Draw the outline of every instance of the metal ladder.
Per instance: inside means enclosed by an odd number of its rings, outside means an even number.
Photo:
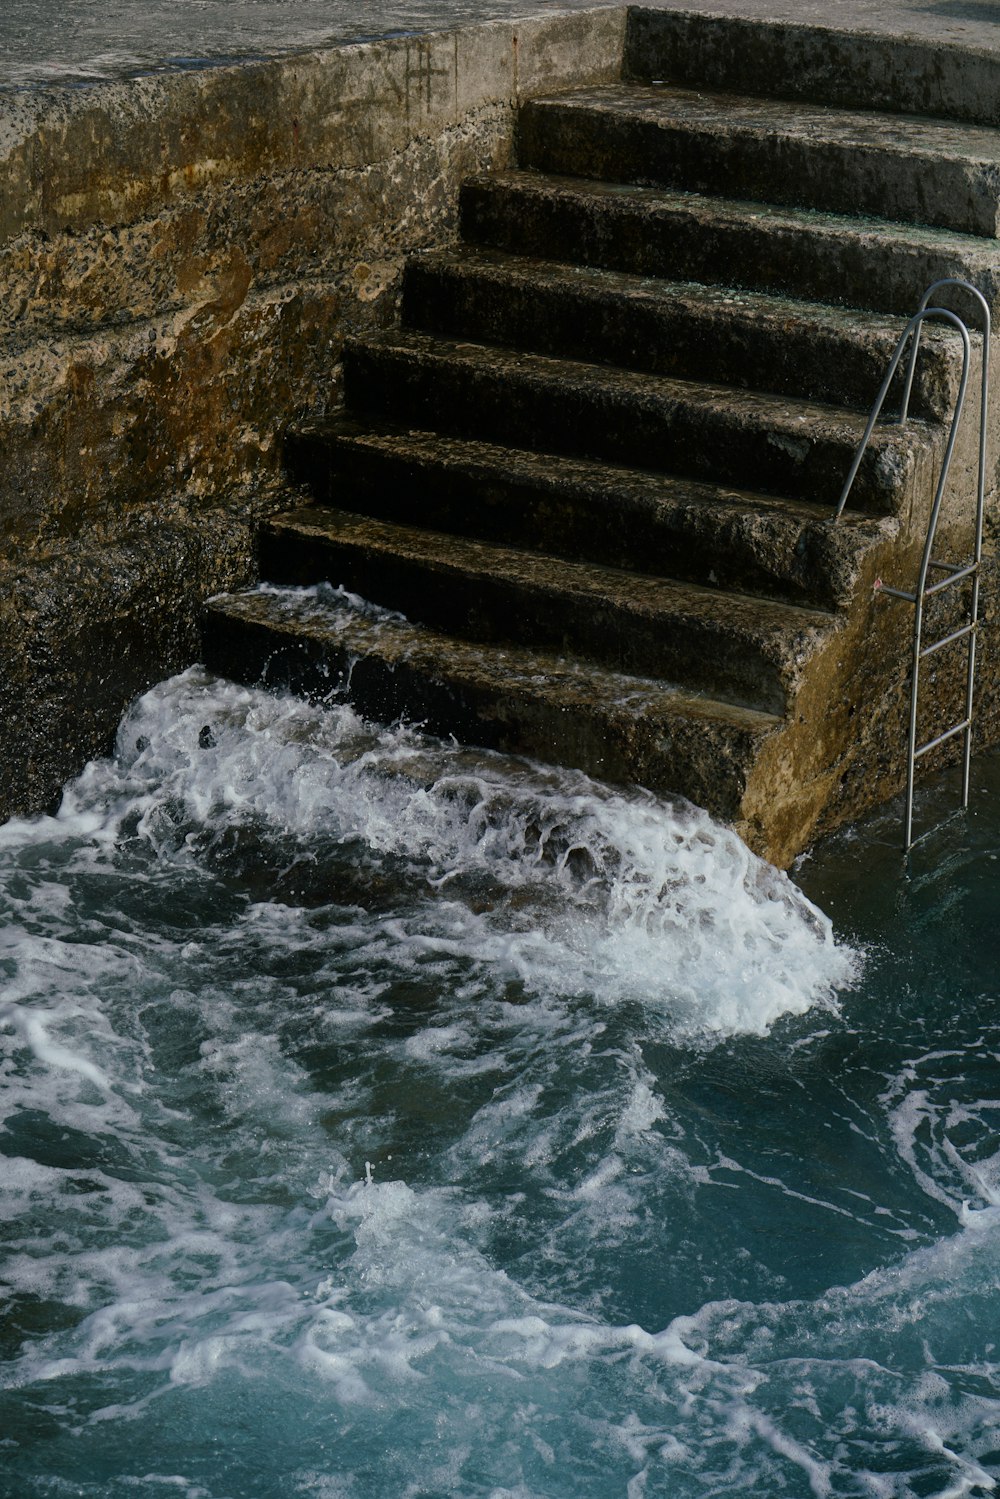
[[[929,286],[898,342],[832,519],[835,524],[842,514],[887,395],[908,343],[912,341],[899,419],[901,425],[906,423],[923,323],[932,318],[954,325],[963,340],[963,365],[958,394],[930,517],[916,586],[913,592],[888,587],[877,580],[875,587],[881,593],[914,605],[914,616],[903,850],[907,853],[914,843],[912,833],[915,767],[918,759],[957,735],[964,734],[961,808],[968,807],[984,511],[989,389],[990,309],[980,290],[960,278],[943,278]],[[955,564],[932,557],[940,512],[968,386],[970,367],[970,340],[967,324],[951,310],[930,305],[932,296],[945,286],[969,293],[978,303],[982,314],[983,344],[974,556],[969,562]],[[922,744],[917,744],[918,706],[921,662],[938,651],[963,640],[967,641],[967,663],[964,713],[961,720]],[[926,600],[971,578],[972,582],[967,623],[929,644],[923,644],[924,611]],[[945,575],[928,585],[928,576],[932,569]]]

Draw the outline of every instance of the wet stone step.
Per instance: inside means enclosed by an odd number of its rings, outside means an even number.
[[[404,281],[403,322],[436,334],[507,344],[538,352],[839,404],[869,408],[906,322],[901,318],[694,282],[672,282],[615,271],[527,258],[498,251],[467,249],[416,256],[408,264]],[[951,412],[961,375],[961,343],[954,331],[929,327],[912,397],[912,413],[939,418]]]
[[[524,103],[519,114],[519,158],[522,168],[608,180],[662,185],[737,198],[856,214],[871,213],[909,223],[926,224],[993,238],[1000,222],[1000,130],[921,117],[841,110],[826,106],[733,94],[714,95],[688,88],[631,85],[606,86]]]
[[[261,575],[283,585],[328,581],[431,628],[473,640],[568,654],[626,673],[651,676],[770,713],[783,714],[811,655],[828,640],[838,623],[833,614],[584,563],[575,562],[318,507],[308,507],[271,521],[260,538]]]
[[[514,449],[434,433],[363,424],[342,416],[308,424],[285,435],[285,465],[293,482],[308,487],[318,502],[374,517],[583,560],[822,607],[833,607],[847,600],[870,550],[892,543],[897,523],[847,512],[837,526],[831,525],[828,508],[586,460]]]
[[[391,332],[363,341],[349,341],[344,348],[345,393],[351,413],[532,450],[588,456],[715,482],[742,485],[822,504],[835,504],[865,425],[865,415],[828,406],[530,354],[410,332]],[[877,429],[859,472],[852,498],[859,508],[889,513],[909,503],[920,468],[938,440],[934,429],[915,421]]]
[[[994,308],[1000,294],[1000,270],[994,245],[976,237],[928,227],[898,224],[884,218],[862,218],[681,192],[520,171],[467,180],[461,192],[462,229],[466,240],[528,256],[623,271],[639,275],[752,289],[911,316],[925,287],[946,276],[961,276],[979,287]]]
[[[937,39],[840,29],[797,19],[792,22],[633,7],[628,18],[624,66],[627,78],[648,83],[658,80],[687,87],[819,102],[844,108],[928,115],[958,121],[1000,126],[1000,58],[995,53]]]
[[[291,592],[267,590],[216,597],[202,612],[203,657],[210,669],[239,681],[299,692],[320,700],[347,695],[362,714],[384,723],[403,718],[436,734],[575,767],[606,780],[642,784],[660,793],[684,795],[723,819],[737,818],[746,782],[763,746],[781,729],[781,719],[672,689],[663,684],[524,649],[485,647],[434,632],[398,619],[380,619],[337,603],[318,600],[312,590]]]

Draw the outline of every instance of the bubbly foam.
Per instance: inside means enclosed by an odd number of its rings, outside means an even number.
[[[582,775],[442,745],[403,729],[376,731],[345,705],[324,709],[224,684],[190,671],[142,699],[122,723],[115,761],[94,764],[66,793],[57,823],[63,835],[112,847],[126,835],[143,840],[174,861],[232,858],[237,840],[259,840],[266,858],[315,867],[325,850],[357,844],[359,860],[388,860],[421,896],[399,920],[394,934],[417,956],[475,954],[545,992],[589,992],[610,1003],[629,997],[659,1008],[678,1037],[763,1033],[779,1016],[826,1004],[856,975],[856,956],[834,941],[830,922],[788,881],[698,808],[607,788]],[[38,824],[11,826],[7,840],[40,837]]]
[[[66,792],[59,815],[0,827],[0,1044],[4,1333],[0,1348],[0,1468],[19,1499],[56,1495],[382,1495],[839,1494],[988,1493],[995,1477],[999,1381],[993,1317],[1000,1273],[987,1092],[962,1080],[962,1048],[866,1041],[857,962],[813,905],[700,812],[568,774],[373,727],[342,705],[323,710],[189,673],[148,694],[122,722],[115,759],[94,763]]]

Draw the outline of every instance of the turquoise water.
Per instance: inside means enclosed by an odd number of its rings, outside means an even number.
[[[954,1496],[992,1493],[1000,1476],[1000,1022],[996,961],[1000,780],[996,762],[980,761],[973,811],[925,847],[902,879],[895,817],[829,844],[795,875],[816,906],[697,810],[360,722],[345,705],[324,710],[221,683],[196,670],[156,688],[122,722],[116,754],[68,786],[59,816],[0,828],[2,1340],[0,1344],[0,1495],[224,1499],[389,1496]]]

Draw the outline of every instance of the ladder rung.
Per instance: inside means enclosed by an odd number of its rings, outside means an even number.
[[[908,850],[929,839],[960,817],[968,808],[964,805],[956,808],[950,813],[942,817],[941,821],[927,828],[920,834],[911,840]]]
[[[931,750],[955,736],[955,735],[971,728],[972,718],[966,718],[934,739],[915,749],[913,758],[916,760]]]
[[[977,631],[978,623],[973,621],[919,651],[921,658],[931,655],[940,649]]]
[[[970,339],[968,322],[946,307],[932,304],[935,293],[944,286],[973,296],[981,311],[983,350],[991,348],[991,309],[983,293],[962,276],[946,275],[932,282],[897,342],[837,504],[833,521],[841,517],[906,349],[910,349],[900,409],[899,423],[905,424],[924,322],[931,319],[949,321],[961,336],[963,347],[962,377],[930,512],[917,584],[913,592],[886,586],[879,577],[874,580],[874,591],[915,605],[907,760],[906,805],[904,819],[904,850],[912,846],[915,761],[959,734],[965,733],[962,806],[968,806],[969,764],[971,754],[978,603],[987,462],[989,361],[985,352],[981,362],[981,398],[979,424],[979,459],[975,516],[976,546],[974,560],[968,563],[953,563],[931,556],[963,409],[970,370]],[[969,637],[965,719],[919,747],[915,745],[919,707],[920,661],[948,645]],[[966,624],[926,646],[921,643],[924,600],[972,577],[970,608],[962,611]],[[928,568],[938,573],[938,581],[927,587]]]
[[[924,589],[924,598],[943,591],[973,574],[978,570],[979,564],[974,562],[952,572],[944,579]]]
[[[976,562],[960,567],[953,567],[949,564],[931,562],[935,567],[948,569],[948,577],[923,589],[922,597],[925,598],[943,591],[971,576],[978,572],[980,564]],[[880,582],[878,591],[915,604],[919,594],[894,588]]]
[[[917,594],[896,589],[884,584],[880,584],[878,590],[879,592],[900,598],[911,603],[916,603]]]

